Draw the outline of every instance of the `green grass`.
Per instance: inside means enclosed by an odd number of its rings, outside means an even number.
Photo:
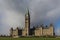
[[[5,37],[0,37],[0,40],[60,40],[60,38],[46,38],[40,37],[36,37],[26,38],[28,37],[17,38]]]

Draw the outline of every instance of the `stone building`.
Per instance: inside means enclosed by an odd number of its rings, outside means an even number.
[[[54,34],[54,29],[52,24],[50,24],[50,26],[45,28],[44,27],[42,31],[43,31],[42,35],[43,33],[43,36],[53,36]]]
[[[22,30],[17,27],[16,29],[11,28],[10,32],[10,36],[14,38],[16,38],[20,36],[22,36]]]
[[[10,33],[11,36],[15,38],[17,37],[24,36],[54,36],[54,27],[51,23],[49,26],[45,26],[41,25],[37,27],[30,28],[30,18],[29,9],[28,11],[25,15],[25,25],[24,29],[19,29],[18,27],[15,29],[11,28]]]
[[[47,26],[41,26],[35,29],[35,36],[54,36],[54,29],[52,24],[51,23],[49,27]]]

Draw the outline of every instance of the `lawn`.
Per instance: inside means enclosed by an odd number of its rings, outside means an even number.
[[[0,37],[0,40],[60,40],[60,38],[46,38],[38,37],[36,38],[37,37],[27,38],[28,37],[24,38],[26,37],[21,38],[17,38],[5,37]]]

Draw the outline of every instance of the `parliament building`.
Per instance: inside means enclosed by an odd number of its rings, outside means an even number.
[[[28,11],[25,15],[25,25],[24,29],[19,29],[18,27],[15,29],[11,28],[10,31],[10,36],[15,38],[18,37],[25,36],[23,37],[28,36],[54,36],[54,28],[53,24],[51,24],[48,26],[43,26],[43,24],[39,26],[31,28],[30,27],[30,18],[29,9]]]

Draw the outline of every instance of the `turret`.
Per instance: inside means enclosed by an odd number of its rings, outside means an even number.
[[[13,32],[13,28],[11,28],[10,31],[10,36],[12,37]]]

